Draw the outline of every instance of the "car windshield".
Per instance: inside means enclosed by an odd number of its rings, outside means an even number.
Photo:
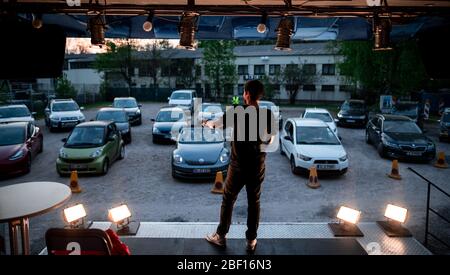
[[[118,108],[136,108],[138,106],[136,100],[132,99],[122,99],[118,100],[114,100],[113,107]]]
[[[221,105],[203,105],[202,107],[202,111],[205,112],[214,113],[218,113],[222,112],[222,108]]]
[[[181,121],[184,119],[184,115],[183,111],[178,111],[178,110],[176,111],[160,111],[157,116],[156,121],[159,122],[174,122]]]
[[[301,126],[296,128],[297,144],[302,144],[325,145],[340,145],[340,142],[334,134],[330,128],[326,127],[313,127]]]
[[[179,137],[179,143],[186,144],[190,143],[191,144],[197,144],[216,143],[220,143],[224,142],[224,140],[223,133],[219,130],[212,129],[206,128],[190,128],[188,129],[184,129],[181,133]]]
[[[52,111],[58,112],[71,111],[75,111],[79,110],[79,106],[74,102],[61,102],[57,103],[54,103],[52,106]]]
[[[305,114],[304,118],[312,118],[321,120],[325,122],[331,122],[333,121],[331,117],[328,113],[320,113],[310,112]]]
[[[397,104],[397,105],[393,107],[393,109],[392,113],[398,115],[413,116],[417,116],[418,112],[418,108],[416,104],[412,105],[401,104]]]
[[[442,121],[445,122],[450,122],[450,113],[445,113],[443,116]]]
[[[361,102],[346,102],[342,105],[341,109],[344,110],[365,110],[365,104]]]
[[[128,118],[125,112],[121,111],[102,111],[97,114],[96,120],[108,121],[112,121],[120,123],[127,122],[128,122]]]
[[[104,133],[105,127],[76,127],[72,132],[69,137],[65,145],[67,147],[77,147],[79,148],[96,147],[104,144]]]
[[[383,126],[383,128],[384,132],[403,133],[422,133],[420,129],[417,125],[417,124],[411,121],[384,121]]]
[[[30,112],[29,112],[28,108],[24,107],[10,107],[6,108],[0,108],[0,118],[20,117],[26,117],[30,116]]]
[[[180,100],[190,100],[191,98],[191,93],[184,93],[178,92],[180,93],[174,93],[171,95],[171,99]]]
[[[274,111],[277,111],[278,108],[277,107],[274,103],[270,102],[259,102],[259,107],[262,108],[269,108]]]
[[[20,144],[24,143],[25,135],[25,128],[23,127],[4,127],[0,128],[0,146],[4,146],[11,145]]]

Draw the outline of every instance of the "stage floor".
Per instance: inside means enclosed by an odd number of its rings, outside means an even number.
[[[374,255],[428,255],[432,254],[422,244],[412,237],[401,238],[397,237],[388,237],[375,222],[358,223],[358,226],[364,234],[364,237],[334,237],[327,223],[261,223],[258,232],[258,244],[256,254],[265,255],[336,255],[344,254],[361,255],[365,254]],[[217,223],[194,222],[141,222],[136,236],[121,236],[122,240],[130,247],[132,254],[183,255],[240,255],[245,254],[245,224],[233,224],[227,237],[227,249],[216,248],[208,243],[203,238],[208,234],[215,231]],[[94,222],[91,227],[105,230],[110,227],[111,222]],[[40,254],[47,254],[45,248]]]

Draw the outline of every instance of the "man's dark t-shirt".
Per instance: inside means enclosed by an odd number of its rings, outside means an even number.
[[[270,109],[245,105],[243,106],[238,106],[228,107],[223,117],[223,129],[232,127],[233,137],[231,144],[231,157],[230,165],[235,168],[251,173],[254,171],[259,171],[264,168],[264,163],[266,154],[262,147],[264,143],[269,141],[271,136],[275,135],[278,129],[275,125],[275,117]]]

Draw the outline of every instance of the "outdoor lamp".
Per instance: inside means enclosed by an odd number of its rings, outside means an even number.
[[[140,223],[136,222],[130,222],[131,212],[126,204],[121,204],[121,205],[111,209],[108,212],[108,219],[112,222],[111,229],[116,229],[116,233],[119,235],[136,235],[138,228],[139,230]]]
[[[277,39],[276,44],[274,49],[277,50],[285,51],[289,51],[291,50],[290,45],[291,40],[291,36],[293,33],[293,28],[294,28],[292,20],[286,17],[285,17],[280,20],[280,21],[276,30],[277,34]]]
[[[195,45],[194,47],[195,39],[196,25],[198,18],[198,13],[190,12],[189,13],[185,13],[183,14],[179,25],[178,30],[180,34],[180,40],[179,44],[176,48],[190,50],[195,50]]]
[[[389,17],[385,16],[382,17],[376,14],[375,14],[373,18],[373,25],[374,41],[374,45],[373,49],[374,51],[378,51],[393,50],[390,46],[390,41],[391,23]]]
[[[92,45],[96,45],[100,47],[105,44],[105,25],[106,25],[104,16],[103,16],[99,14],[99,15],[94,16],[89,18],[88,29],[91,35],[91,43]]]
[[[38,29],[40,29],[43,25],[42,16],[43,15],[39,13],[37,14],[33,14],[33,18],[32,23],[33,28]]]
[[[266,27],[267,21],[267,15],[266,13],[262,13],[264,14],[262,15],[260,23],[257,25],[257,29],[258,33],[265,33],[267,30],[267,25]]]
[[[352,236],[356,237],[360,237],[364,236],[360,229],[356,225],[360,218],[361,212],[357,210],[345,206],[341,206],[337,214],[337,217],[339,221],[338,223],[330,223],[328,224],[333,233],[335,237]]]
[[[147,32],[150,32],[153,28],[153,22],[154,12],[152,11],[150,11],[146,20],[143,24],[143,30]]]
[[[66,208],[63,210],[64,218],[70,228],[89,228],[89,227],[91,223],[85,224],[84,220],[87,215],[87,214],[83,205],[84,204],[79,204]]]
[[[387,218],[387,221],[377,221],[377,223],[382,229],[388,237],[411,237],[412,235],[408,229],[404,228],[401,224],[405,222],[407,217],[407,213],[408,213],[407,209],[394,205],[388,204],[386,208],[384,216]]]

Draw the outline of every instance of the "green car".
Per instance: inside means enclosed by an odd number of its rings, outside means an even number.
[[[60,150],[56,165],[57,171],[60,176],[69,174],[73,171],[77,171],[80,174],[106,174],[110,166],[114,161],[125,157],[125,146],[120,133],[113,121],[93,121],[79,124],[72,131],[68,138],[63,139],[64,145]]]

